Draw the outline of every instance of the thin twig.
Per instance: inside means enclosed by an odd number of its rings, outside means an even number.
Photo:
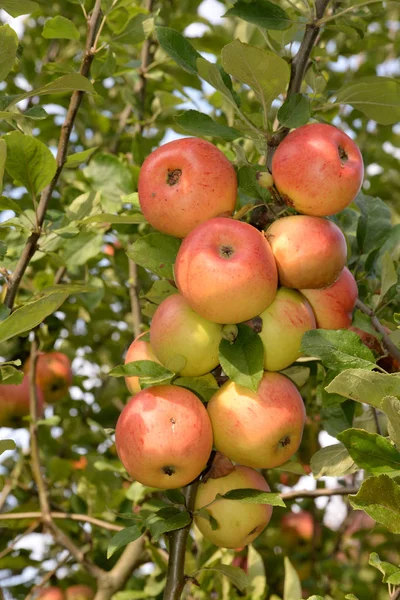
[[[15,538],[10,545],[5,548],[1,553],[0,551],[0,559],[4,558],[6,555],[13,551],[17,543],[24,537],[36,530],[40,523],[40,520],[36,520],[22,533]]]
[[[72,521],[88,523],[110,531],[121,531],[124,527],[93,517],[87,515],[56,511],[51,511],[49,514],[52,520],[70,520]],[[11,520],[15,519],[19,520],[24,519],[34,519],[41,518],[42,512],[32,511],[31,512],[9,513],[0,513],[0,520]]]
[[[396,360],[400,362],[400,349],[392,342],[387,333],[384,326],[383,326],[374,312],[371,308],[364,304],[361,300],[357,299],[356,303],[356,307],[370,318],[371,323],[376,331],[382,335],[382,343],[387,350]]]
[[[328,497],[337,495],[342,496],[353,494],[355,494],[359,491],[359,487],[344,487],[340,488],[323,489],[307,490],[296,490],[289,492],[282,493],[280,496],[283,500],[292,500],[300,498],[307,498]]]
[[[138,286],[137,267],[134,261],[129,257],[129,291],[131,307],[131,311],[132,321],[134,336],[136,338],[140,335],[141,331],[141,315],[140,304],[138,296]]]

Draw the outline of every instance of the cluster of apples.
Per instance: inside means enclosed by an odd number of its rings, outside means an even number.
[[[95,594],[92,588],[84,584],[75,584],[77,585],[69,586],[65,591],[56,586],[49,586],[42,589],[38,594],[37,599],[44,600],[92,600]]]
[[[358,148],[346,134],[329,125],[311,124],[295,130],[281,144],[274,155],[271,181],[285,202],[301,214],[278,218],[264,233],[232,216],[236,204],[237,182],[234,169],[223,153],[209,142],[195,138],[180,139],[160,147],[145,160],[140,173],[138,190],[141,208],[149,223],[161,232],[184,239],[177,254],[174,270],[177,293],[166,298],[157,309],[150,324],[150,342],[137,337],[128,350],[125,363],[143,360],[158,362],[183,377],[199,377],[208,374],[219,365],[219,346],[223,337],[234,343],[238,325],[258,317],[262,325],[260,335],[264,348],[264,374],[256,392],[228,380],[211,398],[206,409],[197,396],[189,390],[175,385],[158,385],[141,390],[138,377],[126,377],[126,384],[133,395],[120,415],[116,428],[116,447],[122,463],[131,476],[143,484],[162,489],[177,488],[188,484],[202,473],[207,464],[213,446],[218,452],[212,468],[197,489],[196,510],[212,503],[207,510],[224,525],[212,530],[209,518],[198,512],[196,522],[203,535],[218,545],[232,548],[247,545],[261,532],[271,517],[271,506],[243,504],[239,513],[235,501],[214,498],[232,489],[251,488],[268,491],[268,484],[256,469],[277,467],[289,460],[300,446],[306,414],[302,398],[292,381],[279,372],[299,358],[302,336],[306,331],[319,327],[333,329],[349,327],[357,295],[357,284],[346,266],[346,241],[340,229],[325,217],[341,210],[353,200],[360,188],[363,176],[363,162]]]
[[[39,353],[36,364],[36,389],[38,401],[38,410],[41,415],[43,411],[44,403],[53,404],[62,399],[67,394],[68,389],[72,382],[72,372],[69,358],[64,353],[56,352]],[[0,427],[19,425],[23,417],[29,414],[30,400],[29,370],[30,366],[30,360],[28,357],[23,366],[24,375],[23,380],[20,384],[0,384]]]

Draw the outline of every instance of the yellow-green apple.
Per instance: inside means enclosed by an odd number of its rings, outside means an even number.
[[[212,448],[212,432],[211,425],[206,409],[197,396],[190,391],[175,385],[161,385],[144,389],[131,399],[120,414],[117,424],[115,436],[117,452],[122,463],[129,474],[142,484],[162,489],[172,489],[187,485],[200,474],[206,465]]]
[[[30,385],[28,376],[24,376],[22,383],[17,385],[9,384],[0,384],[0,426],[10,426],[21,425],[21,418],[29,414],[30,410]],[[43,402],[44,400],[42,392],[37,385],[38,415],[41,416],[43,411]]]
[[[265,372],[256,392],[230,381],[226,382],[212,397],[207,406],[213,429],[215,448],[230,459],[246,466],[257,468],[271,468],[279,466],[291,458],[300,445],[306,415],[302,397],[293,383],[284,375],[274,372]]]
[[[315,521],[313,515],[308,511],[303,510],[296,513],[292,512],[288,512],[284,514],[281,520],[281,529],[282,531],[290,541],[298,541],[299,538],[307,542],[312,540],[316,532]]]
[[[144,332],[135,339],[130,345],[126,353],[125,360],[125,364],[136,361],[142,360],[146,360],[158,363],[160,362],[156,356],[152,348],[150,343],[141,338],[149,332]],[[138,393],[141,389],[139,377],[135,376],[131,376],[129,377],[125,377],[125,382],[129,390],[132,395]]]
[[[272,506],[265,504],[251,504],[223,498],[215,499],[218,494],[222,495],[234,489],[255,489],[266,492],[270,491],[268,484],[259,472],[249,467],[239,465],[231,466],[230,472],[214,478],[212,472],[205,482],[201,482],[198,487],[195,503],[195,512],[205,508],[217,522],[218,527],[213,530],[209,520],[199,512],[195,516],[195,523],[204,537],[215,545],[233,549],[246,546],[259,536],[271,519],[272,511]]]
[[[300,127],[289,134],[278,147],[274,155],[272,163],[272,173],[276,187],[285,202],[297,211],[307,215],[320,216],[332,215],[342,210],[353,201],[360,189],[363,180],[364,170],[362,156],[359,149],[352,139],[343,132],[332,125],[316,123]]]
[[[37,599],[44,600],[64,600],[65,598],[64,592],[61,588],[54,586],[49,586],[40,590],[39,594],[37,595]]]
[[[70,360],[64,353],[58,352],[39,353],[36,364],[36,383],[43,393],[45,402],[52,404],[63,398],[68,393],[68,389],[72,382],[72,373]],[[30,358],[28,358],[23,367],[25,374],[29,373]]]
[[[352,274],[346,266],[336,281],[330,287],[323,289],[300,289],[301,293],[306,297],[314,312],[316,319],[318,328],[327,329],[335,329],[349,328],[352,321],[352,315],[358,295],[358,291],[357,284]]]
[[[208,320],[223,324],[238,323],[248,320],[260,314],[272,301],[275,296],[277,287],[277,273],[275,261],[269,245],[263,234],[249,224],[228,218],[214,218],[200,225],[187,236],[179,249],[175,265],[175,279],[180,292],[196,312]]]
[[[82,584],[79,584],[68,587],[65,592],[65,600],[92,600],[96,594],[93,589],[87,585]]]
[[[159,306],[153,316],[150,329],[150,344],[155,354],[164,366],[171,370],[184,376],[201,376],[213,370],[219,363],[219,345],[222,338],[222,326],[210,321],[197,314],[189,305],[186,299],[179,294],[173,294],[165,299]]]
[[[260,316],[262,323],[262,328],[259,334],[264,346],[264,368],[269,371],[278,371],[287,367],[300,357],[300,350],[302,337],[305,332],[316,328],[315,316],[308,302],[295,290],[284,288],[279,288],[274,300]]]
[[[329,220],[318,217],[297,215],[277,219],[267,230],[267,238],[270,243],[278,268],[280,284],[285,287],[301,289],[310,289],[329,287],[338,278],[345,265],[347,254],[347,249],[345,237],[339,227]]]
[[[138,185],[139,202],[144,215],[150,224],[163,233],[182,238],[201,223],[213,217],[232,214],[236,204],[237,182],[235,170],[223,153],[210,142],[197,138],[184,138],[163,145],[149,155],[144,162],[140,171]]]

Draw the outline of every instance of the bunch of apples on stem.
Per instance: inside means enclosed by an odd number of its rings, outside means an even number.
[[[234,344],[238,325],[258,317],[262,327],[259,333],[264,349],[264,373],[256,392],[229,380],[214,393],[207,406],[190,390],[170,383],[141,389],[138,377],[126,377],[126,383],[133,396],[120,415],[116,429],[116,445],[119,457],[129,474],[143,484],[162,489],[186,486],[202,474],[196,497],[195,522],[205,537],[215,544],[229,548],[244,547],[257,537],[271,519],[272,506],[242,504],[239,512],[237,502],[215,497],[230,490],[248,488],[269,491],[269,485],[257,470],[281,466],[295,454],[300,444],[306,416],[303,400],[294,383],[280,372],[299,358],[302,337],[305,332],[315,328],[336,329],[349,328],[357,296],[357,285],[346,265],[347,252],[346,241],[339,227],[326,218],[345,208],[357,195],[363,179],[363,162],[358,147],[347,135],[329,124],[309,124],[290,133],[277,149],[272,162],[272,176],[267,173],[264,179],[290,208],[300,213],[276,219],[265,232],[232,217],[236,204],[237,182],[234,168],[222,152],[209,142],[195,138],[187,138],[168,143],[155,151],[144,161],[139,178],[139,201],[147,221],[158,231],[183,239],[174,266],[176,291],[158,306],[150,324],[150,342],[137,338],[128,349],[125,363],[143,360],[158,362],[180,376],[200,378],[219,366],[219,345],[224,338]],[[204,473],[213,447],[218,451],[212,467]],[[219,525],[214,530],[204,512],[204,506]]]

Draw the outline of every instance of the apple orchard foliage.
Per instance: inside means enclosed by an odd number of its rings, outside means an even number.
[[[256,173],[265,171],[266,139],[280,127],[297,128],[311,120],[334,124],[354,137],[366,165],[365,182],[354,203],[329,219],[346,237],[348,267],[357,280],[360,301],[374,310],[397,346],[399,251],[400,171],[398,162],[400,94],[393,58],[399,55],[399,3],[329,2],[302,86],[284,102],[290,76],[290,61],[302,39],[314,2],[267,1],[224,3],[225,18],[214,24],[211,10],[198,12],[200,1],[147,2],[101,0],[103,19],[89,80],[78,74],[86,39],[87,19],[95,3],[89,0],[30,1],[0,0],[0,7],[14,17],[28,13],[20,40],[8,25],[0,26],[1,125],[0,152],[0,265],[1,301],[5,300],[7,277],[13,272],[35,225],[37,200],[58,170],[54,155],[73,90],[85,91],[68,146],[68,157],[49,203],[37,248],[22,279],[12,315],[4,303],[0,307],[1,385],[20,382],[19,366],[28,358],[32,345],[28,333],[35,329],[41,352],[61,351],[73,362],[73,381],[68,396],[47,407],[38,427],[40,459],[51,510],[97,518],[122,528],[122,533],[64,518],[56,522],[93,564],[107,572],[118,563],[123,547],[147,528],[145,546],[136,566],[151,563],[152,569],[134,568],[116,599],[162,598],[167,569],[165,553],[171,530],[190,524],[191,515],[183,509],[180,491],[157,492],[130,480],[116,455],[112,430],[129,395],[123,378],[125,354],[137,329],[145,331],[159,304],[173,293],[173,267],[181,241],[151,229],[140,210],[137,193],[140,166],[154,149],[177,134],[205,138],[219,148],[235,168],[239,186],[236,209],[243,221],[268,224],[277,205],[270,192],[258,184]],[[186,550],[185,574],[193,576],[201,586],[187,585],[185,598],[272,599],[329,598],[392,599],[400,582],[398,538],[400,531],[400,381],[397,364],[386,353],[369,317],[357,308],[352,324],[368,334],[368,348],[352,332],[316,330],[303,336],[302,347],[308,358],[284,370],[302,394],[308,415],[301,446],[292,464],[266,472],[272,494],[294,485],[307,464],[323,489],[326,476],[336,477],[335,486],[362,486],[356,497],[344,498],[347,516],[337,531],[339,516],[311,497],[285,501],[286,507],[276,506],[266,529],[246,551],[218,549],[194,531]],[[64,589],[81,583],[96,589],[97,581],[82,562],[64,552],[62,544],[50,537],[32,553],[22,541],[16,550],[13,542],[36,523],[31,519],[0,520],[0,588],[6,598],[25,598],[36,584],[48,582]],[[27,421],[18,429],[0,429],[1,464],[1,513],[41,511],[27,447]],[[250,330],[240,325],[240,353],[226,340],[220,343],[221,364],[228,376],[254,389],[263,370],[253,371],[261,353],[243,338]],[[181,375],[173,383],[192,389],[206,402],[216,392],[216,379]],[[167,381],[172,374],[161,365],[141,365],[141,385]],[[292,509],[306,511],[297,527],[280,522]],[[337,438],[334,445],[321,449],[319,431]],[[135,311],[135,293],[139,298],[142,326]],[[314,523],[314,539],[309,538],[310,512]],[[36,521],[38,536],[44,541],[42,525]],[[237,504],[259,511],[263,505]]]

